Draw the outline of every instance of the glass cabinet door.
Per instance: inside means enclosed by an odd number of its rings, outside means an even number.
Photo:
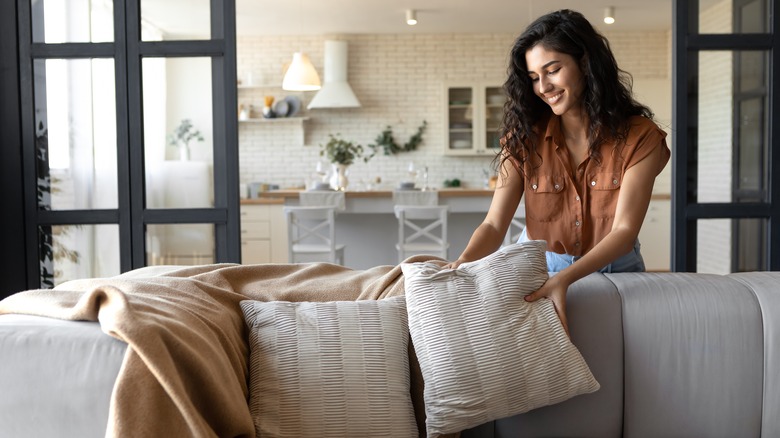
[[[477,101],[475,94],[475,87],[452,87],[447,89],[447,148],[451,151],[469,151],[474,149],[476,143],[475,126],[476,121],[475,116],[475,104]]]

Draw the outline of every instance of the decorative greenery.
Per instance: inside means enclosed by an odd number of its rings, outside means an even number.
[[[54,288],[55,280],[62,277],[62,271],[55,268],[55,263],[64,259],[77,264],[80,258],[79,252],[68,248],[62,242],[63,238],[68,235],[72,227],[80,227],[80,225],[63,226],[41,225],[38,227],[39,245],[39,262],[40,284],[42,288]],[[41,122],[39,122],[35,140],[36,148],[37,178],[37,198],[38,208],[44,210],[51,210],[51,195],[60,191],[56,185],[62,181],[50,173],[48,154],[49,150],[48,141],[48,131]]]
[[[189,147],[189,144],[191,140],[204,141],[204,138],[199,130],[195,129],[190,119],[183,119],[178,126],[168,138],[170,145],[175,146]]]
[[[366,162],[376,155],[380,149],[383,151],[383,155],[389,156],[401,152],[407,152],[416,150],[423,140],[422,136],[427,126],[427,121],[424,120],[421,126],[419,126],[417,131],[403,146],[399,146],[394,139],[392,127],[388,125],[376,138],[373,144],[369,144],[368,147],[372,149],[372,154],[364,158]]]
[[[340,138],[340,134],[329,134],[330,140],[324,145],[320,144],[320,156],[326,156],[329,161],[333,163],[349,165],[353,164],[356,159],[363,156],[363,146]]]

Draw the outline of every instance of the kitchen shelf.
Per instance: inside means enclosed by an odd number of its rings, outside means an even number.
[[[309,120],[309,117],[280,117],[278,118],[251,118],[243,120],[239,120],[239,123],[286,123],[284,122],[290,123],[294,122],[301,123],[305,121]]]

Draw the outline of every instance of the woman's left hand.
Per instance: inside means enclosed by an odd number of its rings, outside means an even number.
[[[532,302],[542,298],[547,298],[552,301],[556,312],[568,337],[569,335],[568,325],[565,312],[566,302],[566,294],[569,286],[559,279],[557,275],[551,277],[543,284],[541,288],[525,297],[525,301]]]

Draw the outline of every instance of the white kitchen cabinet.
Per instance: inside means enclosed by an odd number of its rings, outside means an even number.
[[[669,271],[671,266],[670,262],[671,228],[671,203],[669,199],[651,199],[646,216],[639,234],[639,240],[641,244],[641,251],[646,267],[646,271]]]
[[[269,205],[241,205],[241,240],[242,264],[274,263],[286,263],[288,259],[287,248],[287,233],[282,204],[273,204]]]
[[[499,127],[503,114],[503,106],[506,99],[502,86],[492,83],[471,83],[451,83],[445,84],[443,93],[444,97],[445,155],[458,156],[467,156],[494,155],[499,147]]]

